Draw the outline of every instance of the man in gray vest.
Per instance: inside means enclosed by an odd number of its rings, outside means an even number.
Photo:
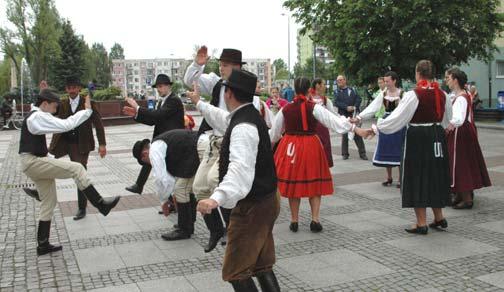
[[[196,214],[190,196],[192,192],[193,179],[200,162],[198,157],[198,153],[196,148],[197,136],[196,132],[185,130],[172,130],[163,133],[154,138],[151,144],[149,139],[140,140],[135,143],[132,151],[134,156],[140,165],[152,167],[155,175],[155,186],[161,203],[161,207],[165,216],[169,214],[168,198],[171,193],[175,196],[177,207],[178,221],[177,228],[170,232],[161,236],[165,240],[171,241],[175,240],[188,239],[194,232],[194,223]]]

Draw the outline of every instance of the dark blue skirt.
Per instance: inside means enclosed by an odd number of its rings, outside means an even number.
[[[379,131],[378,142],[375,151],[373,159],[373,165],[380,167],[391,167],[400,166],[401,161],[401,157],[406,129],[405,127],[397,132],[392,134],[385,134]]]

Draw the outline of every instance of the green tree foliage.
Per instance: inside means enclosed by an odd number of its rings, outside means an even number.
[[[103,44],[99,43],[94,43],[89,51],[87,55],[87,60],[89,64],[87,75],[87,81],[95,80],[97,85],[100,87],[106,87],[110,84],[111,78],[111,71],[109,59],[108,54]]]
[[[219,68],[219,62],[217,59],[212,57],[212,58],[209,59],[204,69],[204,73],[207,74],[211,72],[216,73],[214,74],[220,75]]]
[[[60,19],[54,4],[52,0],[7,0],[7,19],[14,28],[14,31],[4,27],[0,29],[0,39],[2,39],[2,49],[15,63],[19,73],[20,64],[16,64],[16,55],[21,54],[25,59],[31,71],[33,83],[37,84],[41,80],[47,78],[50,65],[59,52],[57,41],[59,35]]]
[[[8,58],[6,58],[2,61],[0,61],[0,96],[1,96],[10,91],[10,86],[11,66],[11,60]]]
[[[414,66],[419,59],[429,59],[434,61],[439,76],[447,67],[467,62],[471,57],[488,61],[496,50],[494,40],[502,29],[497,8],[501,1],[496,0],[444,1],[415,0],[411,1],[389,0],[366,0],[344,1],[322,0],[288,0],[283,3],[304,27],[304,31],[315,28],[313,38],[316,43],[326,46],[335,58],[335,69],[368,84],[388,70],[394,70],[403,78],[414,79]]]
[[[119,44],[118,43],[114,43],[114,44],[110,51],[109,58],[111,61],[115,59],[119,59],[124,60],[125,58],[124,51],[123,47]]]
[[[317,59],[315,69],[315,78],[322,78],[326,80],[330,80],[335,79],[334,73],[333,73],[331,65],[326,64],[320,60]],[[303,77],[303,76],[308,78],[313,79],[313,58],[308,58],[303,66],[298,63],[295,64],[294,69],[294,77]]]
[[[273,66],[275,69],[276,74],[275,76],[275,80],[284,80],[288,79],[288,74],[287,65],[283,59],[277,59],[273,61]]]
[[[50,83],[59,90],[63,90],[65,85],[65,81],[67,77],[73,77],[81,79],[86,68],[85,57],[84,53],[87,46],[81,36],[76,35],[69,20],[62,23],[62,33],[58,41],[59,45],[61,49],[61,53],[55,61],[50,76]]]

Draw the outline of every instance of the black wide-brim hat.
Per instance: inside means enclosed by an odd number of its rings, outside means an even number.
[[[226,86],[233,89],[238,90],[247,95],[250,95],[250,99],[255,95],[255,91],[257,83],[257,76],[249,71],[238,69],[233,69],[231,74],[228,79],[223,81],[222,85]]]
[[[74,76],[70,76],[65,79],[65,86],[76,86],[85,87],[84,84],[81,83],[80,79]]]
[[[151,142],[150,141],[149,139],[146,139],[142,140],[138,140],[134,145],[132,151],[133,155],[137,160],[137,162],[141,165],[145,165],[145,164],[141,159],[141,154],[143,149],[145,145],[146,145]]]
[[[171,85],[172,83],[170,79],[167,75],[163,74],[158,74],[160,75],[157,75],[155,82],[152,86],[152,88],[156,88],[158,86],[156,85],[162,84]]]
[[[42,89],[38,95],[36,95],[37,100],[38,99],[45,100],[51,102],[60,102],[60,97],[56,93],[49,89]]]
[[[247,63],[246,62],[242,62],[242,53],[240,50],[225,48],[222,52],[220,58],[217,60],[222,61],[237,64],[243,65]]]

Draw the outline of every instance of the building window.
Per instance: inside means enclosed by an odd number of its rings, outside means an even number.
[[[504,60],[498,60],[500,61],[496,61],[497,67],[496,78],[504,78]]]

